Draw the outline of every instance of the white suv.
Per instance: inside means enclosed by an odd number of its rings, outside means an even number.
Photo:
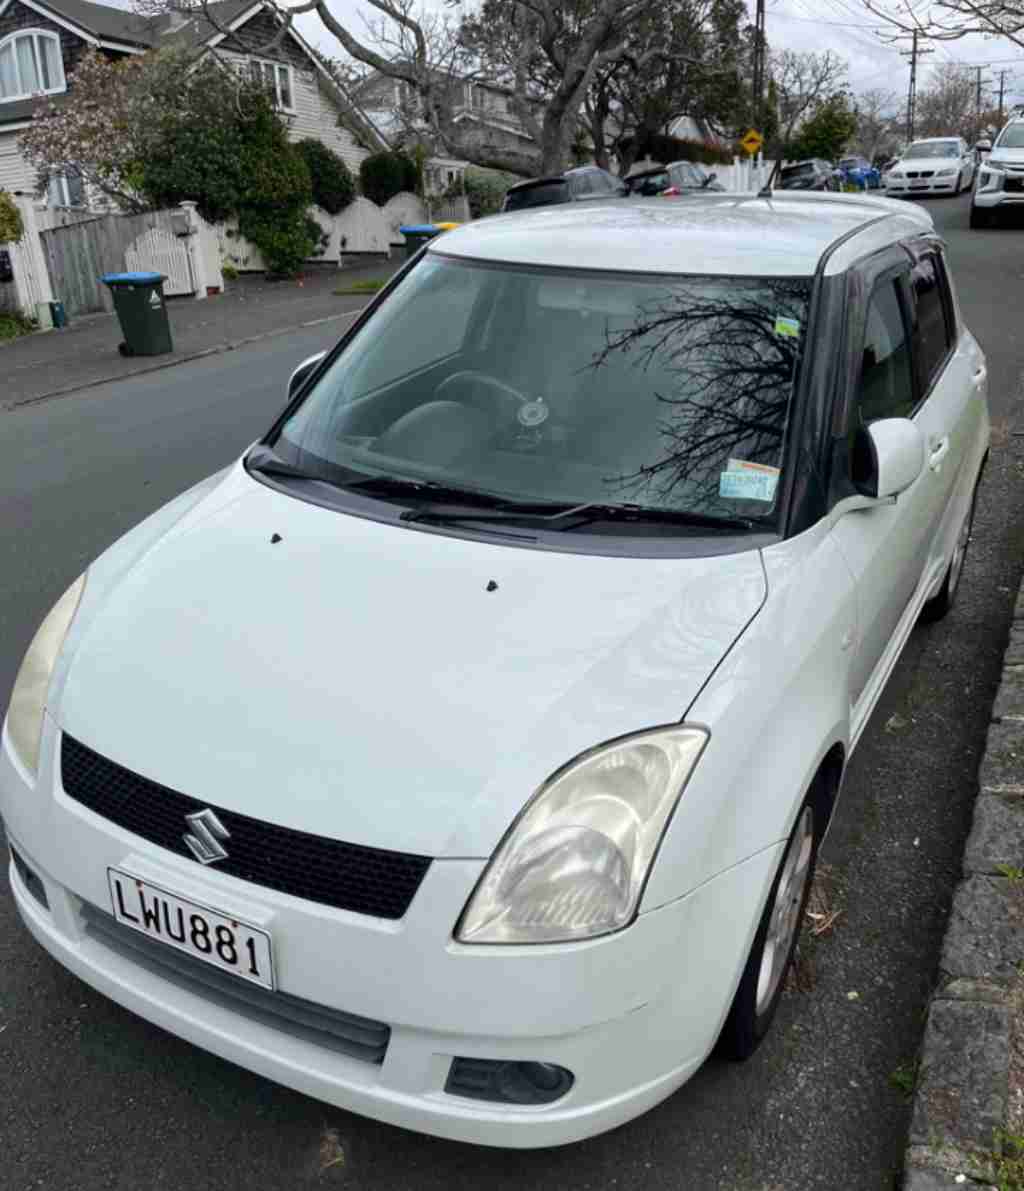
[[[970,216],[970,228],[990,227],[994,222],[998,211],[1012,206],[1024,204],[1024,117],[1013,118],[1003,129],[995,142],[989,155],[979,169],[977,186],[973,195]]]

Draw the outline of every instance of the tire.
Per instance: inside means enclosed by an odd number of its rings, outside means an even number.
[[[942,619],[949,613],[955,602],[971,537],[979,485],[980,481],[975,484],[968,510],[960,529],[954,549],[954,553],[938,593],[924,604],[919,619],[925,623],[933,623]]]
[[[957,174],[957,179],[953,195],[954,198],[959,197],[963,190],[963,177],[962,172]]]
[[[804,916],[825,821],[823,779],[819,777],[802,804],[775,877],[736,993],[715,1049],[720,1056],[737,1062],[749,1058],[767,1035],[782,995]]]

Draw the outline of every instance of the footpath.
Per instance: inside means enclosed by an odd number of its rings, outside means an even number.
[[[960,1187],[994,1187],[1008,1191],[1024,1188],[1024,585],[1017,601],[979,776],[972,828],[965,847],[962,879],[956,890],[941,954],[938,980],[931,1000],[920,1059],[905,1166],[904,1191],[945,1191]]]
[[[169,367],[205,355],[232,350],[251,342],[337,319],[339,329],[373,297],[372,292],[337,296],[335,290],[387,279],[404,263],[404,259],[378,260],[342,268],[312,268],[301,279],[270,282],[261,275],[242,276],[226,284],[225,293],[199,300],[189,297],[167,299],[174,352],[152,357],[122,357],[117,350],[122,337],[116,314],[98,314],[76,317],[65,328],[32,334],[0,344],[0,410],[8,410],[103,383]]]

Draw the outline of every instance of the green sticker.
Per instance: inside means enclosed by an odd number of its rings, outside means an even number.
[[[776,334],[786,337],[799,337],[801,329],[801,325],[798,320],[791,318],[781,316],[776,318],[774,329]]]

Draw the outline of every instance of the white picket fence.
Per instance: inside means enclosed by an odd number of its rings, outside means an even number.
[[[774,160],[766,161],[760,155],[755,158],[744,158],[734,157],[732,165],[714,165],[705,167],[708,171],[716,174],[716,181],[728,191],[734,193],[755,192],[761,189],[769,179],[775,164]]]

